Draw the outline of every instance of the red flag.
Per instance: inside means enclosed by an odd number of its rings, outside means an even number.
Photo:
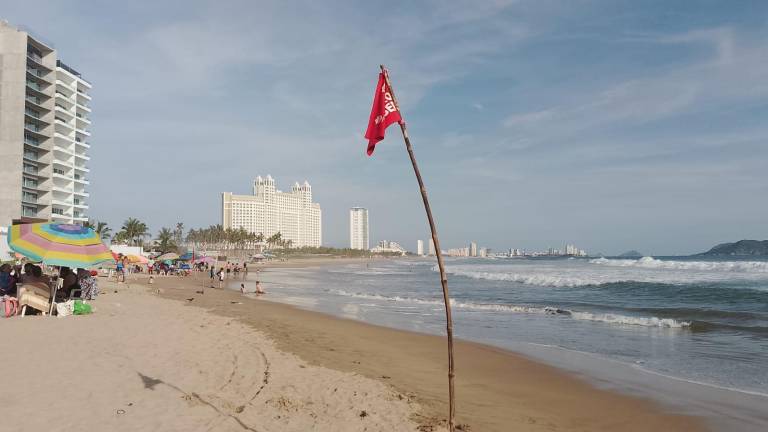
[[[400,112],[392,97],[391,90],[387,84],[383,73],[380,73],[378,82],[374,96],[373,104],[365,137],[369,141],[367,149],[367,153],[370,157],[374,151],[376,143],[384,139],[386,128],[393,123],[402,121]]]

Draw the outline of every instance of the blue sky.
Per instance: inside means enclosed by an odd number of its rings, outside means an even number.
[[[220,223],[220,191],[247,193],[255,176],[271,174],[285,191],[295,181],[308,180],[323,209],[324,243],[343,247],[348,242],[347,211],[352,205],[369,207],[372,240],[393,239],[412,249],[428,232],[417,187],[402,141],[395,127],[370,159],[363,139],[379,62],[389,68],[430,195],[444,248],[461,246],[472,240],[498,250],[509,247],[540,249],[569,242],[594,252],[619,253],[631,248],[654,254],[692,254],[724,241],[767,237],[768,187],[768,2],[544,1],[307,2],[196,1],[174,2],[29,2],[5,0],[0,9],[2,17],[54,41],[61,57],[93,83],[91,213],[116,227],[129,215],[147,221],[154,232],[179,220],[192,227]]]

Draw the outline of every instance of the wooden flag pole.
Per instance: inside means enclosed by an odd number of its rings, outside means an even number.
[[[448,348],[448,359],[449,415],[448,422],[449,428],[449,432],[455,432],[455,401],[454,378],[453,330],[451,309],[447,277],[445,271],[444,264],[437,232],[425,186],[421,176],[407,131],[405,121],[400,121],[400,126],[407,150],[419,185],[422,198],[429,224],[438,264],[444,300],[446,316],[446,328]],[[389,78],[387,70],[384,65],[380,65],[381,69],[395,105],[399,111],[399,105]]]

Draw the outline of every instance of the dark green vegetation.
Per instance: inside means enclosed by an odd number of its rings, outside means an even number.
[[[736,242],[719,244],[708,251],[703,253],[697,254],[697,256],[768,256],[768,240],[758,241],[760,240],[741,240]]]

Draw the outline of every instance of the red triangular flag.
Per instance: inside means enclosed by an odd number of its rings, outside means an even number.
[[[369,141],[367,149],[367,153],[370,157],[374,151],[376,143],[384,139],[386,128],[393,123],[402,121],[401,115],[399,109],[395,103],[383,73],[380,73],[378,82],[374,96],[373,104],[365,137]]]

